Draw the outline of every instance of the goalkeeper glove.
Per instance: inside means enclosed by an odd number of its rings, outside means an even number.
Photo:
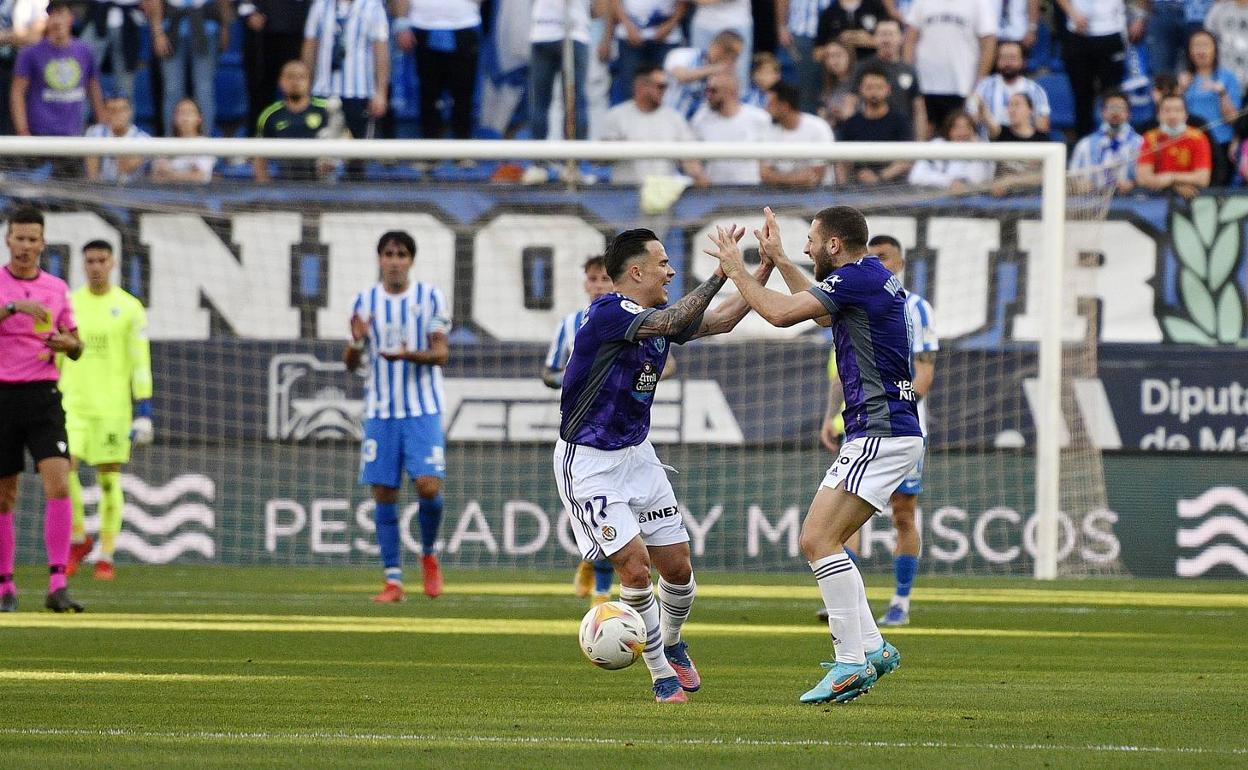
[[[131,438],[134,443],[140,445],[152,444],[154,437],[154,430],[151,415],[151,402],[147,399],[136,402],[136,416],[132,422],[131,433]]]

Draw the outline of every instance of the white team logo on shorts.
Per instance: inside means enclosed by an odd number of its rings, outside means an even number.
[[[601,528],[601,533],[604,541],[609,542],[613,541],[616,537],[617,532],[613,526],[608,525]]]

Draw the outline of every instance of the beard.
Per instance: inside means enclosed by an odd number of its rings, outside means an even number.
[[[1022,69],[1010,69],[1000,69],[999,72],[1005,80],[1012,81],[1021,75]]]
[[[814,271],[814,276],[817,282],[821,282],[828,278],[834,270],[834,266],[831,259],[825,258],[815,260]]]

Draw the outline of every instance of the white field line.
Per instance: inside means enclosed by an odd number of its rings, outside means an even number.
[[[0,736],[21,737],[48,737],[117,738],[139,740],[233,741],[241,743],[285,743],[289,742],[435,744],[453,746],[476,745],[531,746],[635,746],[664,747],[674,745],[698,747],[830,747],[834,748],[967,750],[1172,755],[1248,755],[1248,747],[1171,747],[1138,745],[921,741],[794,739],[694,738],[676,739],[538,736],[398,734],[321,731],[299,732],[227,731],[152,731],[121,728],[96,729],[28,728],[0,728]]]

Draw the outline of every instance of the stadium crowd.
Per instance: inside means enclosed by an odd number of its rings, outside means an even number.
[[[0,0],[0,85],[11,97],[0,101],[0,133],[39,136],[199,136],[442,138],[496,137],[789,142],[863,141],[1012,142],[1064,141],[1072,146],[1071,165],[1086,185],[1173,192],[1189,197],[1202,187],[1242,184],[1248,172],[1248,123],[1241,114],[1248,77],[1248,0],[484,0]],[[978,162],[798,163],[687,162],[680,169],[699,185],[766,183],[803,188],[835,182],[869,185],[895,181],[949,188],[984,185],[1004,194],[1019,166]],[[87,178],[119,184],[141,178],[189,183],[213,179],[212,157],[146,163],[137,157],[89,161]],[[252,163],[241,172],[258,180],[324,176],[334,163]],[[514,117],[486,120],[483,103],[510,84]],[[676,171],[669,163],[660,168],[617,168],[614,181],[637,182],[647,173]],[[537,166],[523,170],[525,182],[547,182],[562,170]],[[565,51],[571,51],[572,88],[560,86]],[[561,104],[566,90],[574,102],[567,115]],[[504,72],[503,59],[521,65]]]

